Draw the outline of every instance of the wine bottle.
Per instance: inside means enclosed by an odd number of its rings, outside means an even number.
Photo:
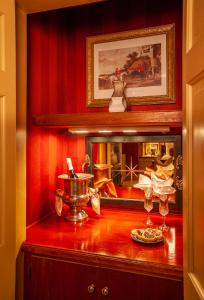
[[[68,167],[69,173],[70,178],[78,178],[78,176],[75,172],[73,167],[71,158],[66,158],[67,163]]]

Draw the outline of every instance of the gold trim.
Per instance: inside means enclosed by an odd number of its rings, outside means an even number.
[[[167,73],[167,94],[165,95],[152,96],[132,97],[127,97],[127,101],[128,105],[158,104],[171,103],[175,103],[175,26],[176,25],[172,24],[165,25],[156,27],[151,27],[137,30],[120,32],[109,34],[87,37],[86,44],[87,75],[87,107],[105,107],[109,105],[110,99],[94,99],[94,44],[101,43],[116,41],[126,39],[131,39],[139,37],[144,37],[153,35],[166,34],[167,42],[167,68],[166,66]]]
[[[175,185],[177,189],[182,191],[183,189],[183,180],[178,176],[176,176],[175,181]]]
[[[177,175],[175,178],[175,186],[176,186],[178,190],[183,190],[183,179],[179,176]],[[175,166],[176,170],[179,170],[183,165],[183,159],[182,155],[178,155],[176,159]]]
[[[176,169],[178,170],[180,167],[181,166],[183,165],[183,159],[182,155],[178,155],[176,159]]]

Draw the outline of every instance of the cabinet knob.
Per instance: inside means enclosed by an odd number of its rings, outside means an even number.
[[[90,284],[88,287],[88,293],[91,293],[89,294],[94,293],[95,288],[94,284]]]
[[[102,287],[101,292],[103,296],[107,296],[109,294],[109,290],[107,286],[103,287],[103,289]]]

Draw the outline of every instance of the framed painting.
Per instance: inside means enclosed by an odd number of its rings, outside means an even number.
[[[144,147],[143,156],[155,156],[159,154],[159,144],[157,143],[144,143],[143,145]]]
[[[87,107],[101,107],[108,106],[113,93],[113,80],[119,80],[124,81],[125,87],[125,93],[126,99],[129,105],[134,105],[171,103],[175,103],[175,77],[174,73],[175,55],[175,24],[162,25],[164,26],[146,28],[132,31],[121,32],[110,34],[87,37],[86,45],[87,53]]]

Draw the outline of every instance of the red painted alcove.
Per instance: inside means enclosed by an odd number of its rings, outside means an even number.
[[[80,171],[85,154],[85,145],[83,137],[68,137],[66,129],[45,129],[33,126],[31,117],[35,114],[46,114],[108,111],[107,108],[86,108],[86,36],[96,35],[161,25],[175,23],[176,41],[176,103],[164,105],[132,106],[130,110],[140,111],[149,110],[175,110],[182,109],[182,0],[149,0],[137,1],[133,0],[125,1],[112,0],[90,5],[28,15],[28,92],[27,115],[27,225],[34,223],[48,214],[53,210],[54,198],[54,192],[59,185],[56,175],[66,172],[66,166],[65,157],[71,156],[76,170]]]

